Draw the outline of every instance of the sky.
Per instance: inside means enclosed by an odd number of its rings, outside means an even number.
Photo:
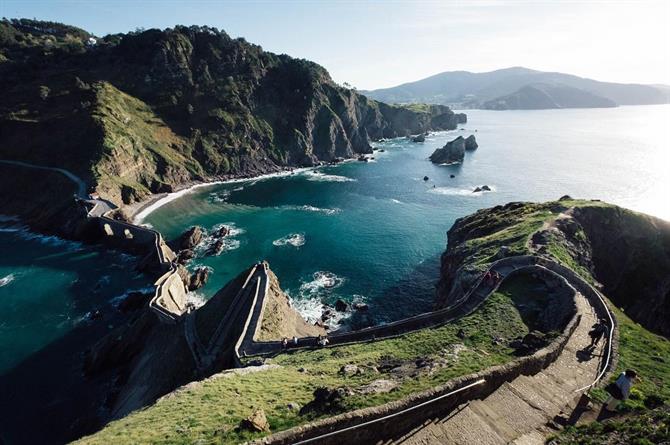
[[[377,89],[417,80],[445,71],[463,70],[481,72],[513,66],[522,66],[539,70],[563,72],[605,81],[670,84],[670,0],[601,1],[485,0],[458,1],[454,0],[433,1],[423,0],[347,1],[305,0],[283,1],[245,1],[69,0],[0,0],[0,16],[11,18],[23,17],[62,22],[83,28],[97,35],[130,31],[140,28],[167,28],[177,24],[214,26],[235,37],[242,37],[270,51],[312,60],[326,67],[335,81],[350,84],[360,89]]]

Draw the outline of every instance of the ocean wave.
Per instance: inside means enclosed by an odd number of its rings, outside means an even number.
[[[337,288],[344,282],[344,279],[331,272],[325,271],[317,271],[312,275],[313,280],[308,282],[303,282],[300,287],[300,291],[302,295],[307,296],[317,294],[324,290],[329,290]]]
[[[236,239],[235,237],[246,232],[245,230],[236,226],[234,222],[215,224],[209,231],[207,231],[201,242],[196,246],[195,251],[198,256],[204,256],[212,249],[217,242],[221,241],[221,250],[217,254],[237,249],[241,246],[240,240]],[[219,232],[224,227],[229,231],[224,237],[220,237],[214,234]]]
[[[0,279],[0,287],[3,287],[11,283],[15,279],[15,275],[11,273]]]
[[[197,292],[192,291],[187,293],[186,298],[187,296],[187,305],[191,305],[196,309],[197,309],[204,305],[207,301],[207,299],[201,294]]]
[[[285,206],[275,207],[276,209],[285,210],[305,211],[309,212],[322,213],[328,215],[333,215],[341,212],[341,208],[321,208],[310,205],[305,205],[299,206]]]
[[[344,176],[330,174],[326,174],[318,171],[305,171],[305,175],[309,181],[328,182],[347,182],[356,181],[355,179]]]
[[[402,201],[392,198],[391,201],[392,202],[398,204],[402,204]]]
[[[299,247],[305,245],[305,237],[304,233],[293,233],[273,241],[273,245],[278,246],[283,246],[290,245],[295,247]]]
[[[228,198],[230,197],[231,191],[229,190],[224,190],[222,191],[209,193],[208,197],[210,202],[213,203],[223,203],[227,202]]]
[[[491,190],[489,191],[484,191],[476,192],[472,191],[477,187],[474,187],[465,189],[463,188],[443,187],[436,187],[426,190],[430,193],[442,195],[461,196],[470,196],[475,197],[483,195],[485,193],[490,193],[496,191],[495,187],[490,186]]]
[[[110,299],[110,303],[115,307],[117,307],[127,298],[129,294],[137,292],[145,294],[149,293],[153,293],[155,290],[155,286],[151,285],[152,286],[147,286],[142,288],[130,289],[127,290],[123,293]]]
[[[29,241],[36,241],[42,244],[55,247],[64,247],[66,251],[74,251],[82,249],[83,245],[82,243],[68,240],[52,235],[44,235],[33,233],[26,229],[15,231],[22,239]]]

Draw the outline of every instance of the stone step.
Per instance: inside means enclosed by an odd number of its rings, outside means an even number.
[[[504,383],[501,387],[485,399],[481,405],[481,413],[486,415],[488,419],[493,422],[492,426],[508,441],[510,441],[532,429],[534,425],[545,423],[547,419],[546,415],[540,410],[530,405],[513,391],[508,383]]]
[[[531,381],[518,378],[510,383],[510,388],[520,397],[533,406],[543,411],[546,416],[552,417],[558,413],[565,404],[567,400],[562,396],[565,394],[559,394],[560,390],[556,390],[556,387],[547,378],[546,383],[536,380]]]
[[[511,444],[516,445],[545,445],[545,439],[543,435],[538,431],[532,431],[514,440]]]
[[[471,409],[472,404],[480,401],[476,401],[445,422],[439,422],[435,425],[440,429],[440,433],[433,436],[435,438],[432,444],[439,443],[462,445],[478,444],[483,445],[502,445],[507,441],[496,432],[487,421]]]

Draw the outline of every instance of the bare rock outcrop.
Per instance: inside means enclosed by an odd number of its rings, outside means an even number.
[[[461,135],[455,139],[447,143],[444,147],[436,149],[429,159],[434,163],[439,164],[445,164],[463,162],[466,146],[465,140]]]

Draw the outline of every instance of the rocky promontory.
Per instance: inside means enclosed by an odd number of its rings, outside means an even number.
[[[442,256],[440,279],[437,286],[436,308],[448,306],[462,295],[480,275],[481,269],[487,264],[506,256],[529,254],[546,255],[576,270],[588,280],[600,284],[605,294],[631,317],[648,329],[666,336],[670,335],[670,222],[598,201],[580,201],[565,197],[558,201],[543,203],[514,203],[481,210],[457,220],[448,232],[448,247]]]

